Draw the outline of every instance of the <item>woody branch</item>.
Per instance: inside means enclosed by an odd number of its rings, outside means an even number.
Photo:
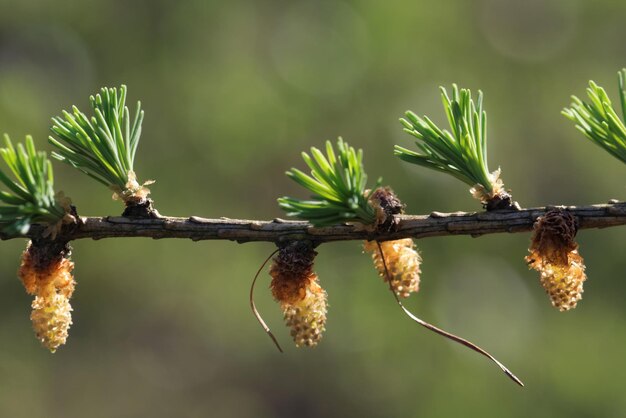
[[[587,206],[550,206],[524,209],[516,211],[468,212],[440,213],[435,211],[428,215],[396,215],[397,227],[390,231],[367,231],[353,225],[340,225],[324,227],[316,227],[305,221],[290,221],[279,219],[268,221],[220,218],[210,219],[195,216],[187,217],[161,217],[154,219],[115,217],[83,217],[78,225],[67,226],[60,236],[68,241],[88,238],[95,239],[131,237],[144,237],[156,239],[177,238],[198,240],[230,240],[242,243],[252,241],[279,242],[289,240],[311,240],[317,243],[351,240],[388,240],[412,237],[419,238],[454,235],[478,236],[496,233],[511,233],[531,231],[535,220],[549,210],[557,207],[567,210],[577,219],[579,229],[612,227],[626,224],[626,203],[613,202]],[[46,225],[34,224],[26,235],[11,236],[0,234],[2,240],[17,238],[37,238],[45,231]]]

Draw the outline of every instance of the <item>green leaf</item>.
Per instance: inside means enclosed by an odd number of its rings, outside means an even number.
[[[562,114],[575,123],[575,127],[580,131],[590,140],[616,158],[626,163],[626,127],[624,123],[626,119],[626,88],[625,84],[626,68],[618,71],[618,83],[622,120],[613,107],[610,99],[604,89],[593,81],[589,81],[589,86],[586,90],[590,102],[585,102],[574,95],[569,108],[564,108]]]
[[[8,190],[4,191],[0,190],[0,227],[8,234],[26,234],[32,222],[55,223],[65,216],[65,210],[56,200],[53,184],[54,180],[52,166],[45,152],[37,152],[31,136],[27,136],[24,144],[18,144],[14,147],[9,137],[5,134],[5,147],[0,149],[0,155],[15,178],[11,178],[0,168],[0,182],[4,184]]]
[[[486,114],[482,107],[483,99],[483,94],[479,90],[476,105],[472,99],[470,90],[460,89],[454,84],[451,98],[444,87],[440,87],[442,103],[450,127],[450,131],[440,128],[427,116],[420,117],[411,111],[407,111],[404,118],[400,119],[405,131],[416,138],[417,152],[395,145],[394,154],[404,161],[449,174],[471,186],[478,184],[482,185],[487,191],[492,191],[493,187],[489,179],[489,171],[487,163]]]
[[[306,220],[317,226],[327,226],[351,221],[371,224],[375,222],[376,216],[374,209],[369,203],[366,193],[367,176],[364,172],[362,150],[357,151],[339,138],[336,152],[330,140],[326,142],[325,150],[326,154],[316,148],[311,148],[311,154],[302,153],[302,158],[311,171],[309,175],[295,168],[286,172],[287,176],[314,194],[311,198],[306,200],[288,197],[278,198],[279,207],[286,211],[287,215]]]
[[[129,177],[129,172],[133,170],[135,156],[140,137],[143,114],[138,101],[137,110],[131,125],[131,115],[125,104],[127,92],[127,87],[123,85],[119,88],[102,88],[99,94],[90,97],[90,104],[94,115],[89,117],[73,105],[72,112],[62,111],[62,117],[53,117],[51,129],[54,136],[49,136],[49,142],[58,150],[51,156],[72,166],[109,187],[117,187],[124,191]]]

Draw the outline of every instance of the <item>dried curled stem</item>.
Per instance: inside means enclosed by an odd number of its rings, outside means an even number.
[[[420,325],[444,337],[463,345],[480,354],[486,357],[496,364],[509,378],[519,385],[523,387],[524,385],[522,381],[500,362],[494,357],[486,351],[472,342],[441,329],[417,317],[404,306],[391,285],[391,277],[389,277],[390,289],[395,299],[399,306],[408,317]],[[383,250],[379,243],[377,243],[381,258],[387,274],[390,275]]]
[[[283,352],[282,348],[274,335],[271,331],[269,327],[263,319],[258,310],[255,303],[254,298],[254,291],[256,282],[261,272],[267,263],[279,250],[277,249],[269,255],[261,265],[257,271],[254,277],[250,287],[249,302],[253,313],[259,323],[271,339],[281,354]]]

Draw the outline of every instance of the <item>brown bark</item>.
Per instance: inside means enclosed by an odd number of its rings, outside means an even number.
[[[276,219],[269,221],[230,219],[226,218],[210,219],[193,216],[188,218],[162,217],[154,219],[145,219],[118,217],[85,217],[80,225],[72,225],[61,232],[61,238],[68,241],[87,238],[97,239],[122,237],[175,238],[197,240],[229,240],[241,242],[257,241],[278,242],[289,240],[310,240],[317,243],[346,240],[385,240],[405,238],[423,238],[436,236],[459,235],[478,236],[495,233],[511,233],[532,231],[535,219],[556,206],[549,206],[513,211],[470,212],[441,213],[433,212],[429,215],[395,215],[396,227],[391,231],[369,231],[350,225],[341,225],[326,227],[314,227],[307,222]],[[579,229],[612,227],[626,224],[626,203],[617,203],[613,203],[585,206],[557,206],[568,211],[577,218]],[[33,225],[25,237],[38,238],[44,230],[45,226]],[[16,238],[0,233],[0,239]]]

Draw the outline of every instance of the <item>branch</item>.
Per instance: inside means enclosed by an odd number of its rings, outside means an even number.
[[[314,227],[306,221],[291,221],[276,219],[272,221],[244,220],[223,218],[217,219],[209,219],[193,216],[188,218],[164,217],[153,219],[145,219],[118,217],[90,217],[82,218],[82,224],[67,228],[62,234],[62,238],[68,241],[87,238],[95,239],[123,237],[147,237],[155,239],[170,238],[182,238],[194,240],[229,240],[241,243],[253,241],[279,242],[289,240],[310,240],[318,243],[347,240],[387,240],[411,237],[416,238],[455,235],[470,235],[475,237],[487,234],[507,232],[511,233],[531,231],[536,218],[556,206],[548,206],[515,211],[465,212],[445,213],[433,212],[429,215],[395,215],[398,222],[398,228],[391,232],[369,232],[350,225],[342,225],[323,227]],[[586,206],[558,206],[570,211],[578,220],[579,229],[612,227],[626,224],[626,203],[610,202],[611,203]],[[33,224],[28,234],[17,236],[0,233],[0,239],[25,238],[39,238],[47,226],[40,224]]]

